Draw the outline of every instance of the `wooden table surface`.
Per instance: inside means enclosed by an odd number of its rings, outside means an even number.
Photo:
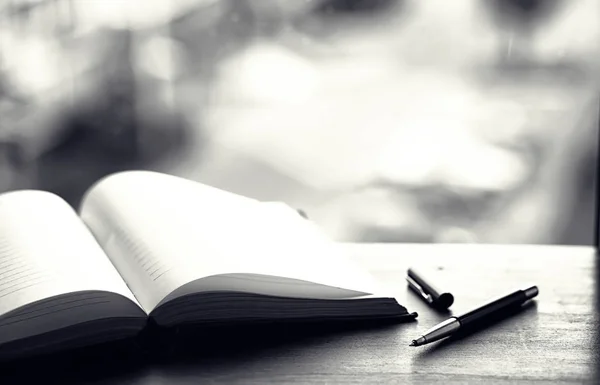
[[[368,268],[410,310],[420,314],[416,322],[310,332],[288,328],[285,334],[263,335],[253,339],[243,338],[226,344],[227,336],[220,336],[224,344],[197,343],[197,352],[176,360],[151,362],[113,351],[106,356],[81,359],[62,359],[59,365],[28,362],[2,369],[0,375],[12,375],[13,383],[22,383],[27,374],[35,371],[44,375],[44,383],[154,384],[246,383],[291,383],[295,384],[364,383],[441,383],[446,384],[479,382],[494,383],[598,383],[600,361],[598,347],[600,340],[597,257],[593,249],[584,247],[467,245],[349,244],[344,245],[358,262]],[[408,266],[417,266],[429,272],[439,286],[444,286],[455,295],[454,313],[459,313],[516,288],[525,288],[529,283],[538,285],[540,292],[534,305],[511,317],[459,340],[436,343],[418,348],[407,346],[412,339],[449,315],[434,312],[406,288],[405,273]]]

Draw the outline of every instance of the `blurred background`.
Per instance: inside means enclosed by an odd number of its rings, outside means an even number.
[[[335,240],[366,242],[452,242],[592,244],[593,232],[600,79],[600,2],[591,0],[205,0],[0,0],[0,192],[29,188],[55,191],[76,208],[85,190],[100,177],[119,170],[146,169],[178,175],[258,199],[282,201],[302,209]]]

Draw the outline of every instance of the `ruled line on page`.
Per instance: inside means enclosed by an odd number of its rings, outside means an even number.
[[[157,280],[162,276],[171,270],[171,268],[168,269],[162,272],[158,275],[153,278],[153,281],[156,281]]]
[[[28,278],[36,275],[43,274],[43,272],[32,269],[27,269],[15,274],[13,274],[13,278],[11,279],[3,279],[0,283],[0,292],[4,291],[4,287],[7,287],[6,285],[13,282],[17,282],[17,284],[26,278]],[[24,275],[19,275],[24,273],[28,273]]]
[[[144,240],[129,236],[127,231],[120,227],[116,229],[116,234],[122,245],[127,251],[134,261],[151,280],[156,281],[172,268],[162,260],[158,258],[151,252],[149,247],[145,244]]]
[[[35,271],[34,272],[26,277],[27,279],[12,281],[10,282],[16,282],[11,285],[1,284],[0,285],[0,294],[5,291],[11,289],[20,285],[27,284],[36,279],[41,278],[51,278],[48,276],[43,276],[41,272]]]
[[[145,268],[144,267],[144,271],[150,275],[152,275],[150,271],[153,270],[156,265],[161,263],[162,262],[158,260],[156,261],[155,261],[151,264]]]
[[[12,264],[7,264],[4,266],[0,266],[0,279],[4,279],[2,278],[7,274],[19,269],[22,268],[26,267],[30,265],[31,264],[27,261],[22,260]],[[6,267],[8,269],[3,269]]]
[[[6,297],[19,291],[25,289],[30,288],[39,284],[44,283],[52,279],[53,278],[47,277],[39,277],[42,278],[40,281],[36,281],[25,286],[20,287],[10,292],[6,293],[0,295],[0,299]]]

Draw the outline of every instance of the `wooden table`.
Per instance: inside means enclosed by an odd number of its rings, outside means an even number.
[[[220,336],[222,343],[197,342],[196,353],[173,360],[150,360],[112,350],[104,356],[64,359],[22,363],[1,370],[0,375],[10,376],[15,383],[22,383],[32,371],[45,377],[36,383],[159,384],[237,383],[242,384],[292,383],[297,384],[362,383],[441,383],[446,384],[480,382],[493,383],[598,383],[600,378],[599,274],[595,250],[584,247],[468,245],[355,244],[344,245],[358,262],[372,271],[408,309],[419,313],[418,322],[312,331],[288,328],[286,332],[243,337]],[[406,288],[405,270],[412,265],[427,269],[438,284],[451,290],[457,300],[451,309],[456,313],[474,307],[491,298],[532,283],[538,285],[540,292],[535,304],[518,314],[462,339],[415,348],[407,346],[412,339],[447,316],[431,310]],[[2,384],[14,383],[0,378]]]

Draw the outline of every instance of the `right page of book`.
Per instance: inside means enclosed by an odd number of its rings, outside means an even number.
[[[282,203],[263,203],[180,178],[151,172],[131,171],[107,177],[92,188],[86,195],[81,208],[81,215],[147,312],[151,311],[173,292],[192,282],[199,282],[187,288],[192,291],[233,290],[259,292],[263,294],[339,298],[346,298],[378,293],[377,285],[367,273],[354,266],[340,254],[336,244],[323,236],[315,225],[302,217],[293,209]],[[226,281],[215,279],[215,276],[223,276]],[[212,277],[204,283],[200,278]]]

